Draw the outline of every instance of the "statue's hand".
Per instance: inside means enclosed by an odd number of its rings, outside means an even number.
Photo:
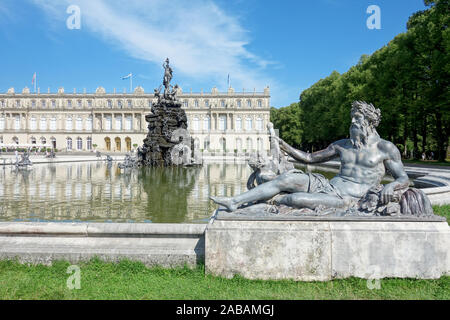
[[[394,186],[391,184],[387,184],[383,189],[381,192],[381,196],[380,201],[381,199],[382,204],[386,204],[394,200]]]

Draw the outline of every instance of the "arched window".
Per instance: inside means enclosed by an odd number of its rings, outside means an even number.
[[[82,139],[83,138],[79,137],[77,139],[77,150],[82,150]]]
[[[114,151],[121,151],[121,139],[118,137],[116,137],[115,140],[115,147],[116,145],[115,149],[117,149]]]
[[[241,138],[237,138],[236,141],[236,148],[238,152],[241,152],[242,150],[242,142]]]
[[[262,106],[262,101],[260,100],[257,101],[257,105],[260,109]]]
[[[18,137],[13,137],[12,139],[13,143],[18,144],[19,144],[19,140]]]
[[[198,108],[199,105],[198,100],[195,100],[194,103],[194,107]]]
[[[41,144],[46,145],[46,138],[44,137],[42,137],[40,138]]]
[[[57,121],[55,116],[53,116],[50,120],[50,130],[55,131],[57,128],[57,124],[56,120]]]
[[[20,115],[16,115],[15,118],[15,130],[20,130],[21,126],[20,119]]]
[[[120,116],[116,116],[115,119],[115,130],[122,130],[122,116],[118,115]]]
[[[92,139],[91,137],[87,137],[86,142],[87,140],[87,150],[92,150]]]
[[[253,142],[251,138],[249,136],[246,141],[246,146],[247,152],[249,152],[253,150]]]
[[[209,150],[210,146],[210,142],[209,137],[206,137],[204,141],[204,150]]]
[[[36,101],[34,100],[32,100],[31,105],[32,108],[35,108],[36,106]]]
[[[67,100],[67,107],[70,108],[72,107],[72,101],[71,100]]]
[[[32,144],[36,144],[36,138],[35,137],[31,137],[30,139],[30,143]]]
[[[262,138],[258,138],[257,141],[257,150],[258,152],[262,152],[263,150],[263,140]]]
[[[0,130],[4,130],[5,128],[5,118],[4,116],[0,116]]]
[[[221,100],[220,102],[220,106],[224,108],[225,106],[225,100]]]
[[[127,137],[125,139],[127,152],[130,152],[131,151],[132,143],[131,138]]]
[[[205,100],[205,102],[204,103],[206,108],[210,107],[209,106],[209,100]]]
[[[237,107],[240,108],[241,108],[241,100],[237,100]]]
[[[93,120],[92,116],[88,116],[90,117],[86,118],[86,130],[91,131],[93,126]]]
[[[257,118],[256,123],[256,129],[260,131],[263,130],[263,122],[262,118]]]
[[[70,117],[66,118],[66,129],[67,131],[71,131],[73,129],[72,122],[72,118],[69,116]]]
[[[55,148],[56,148],[56,138],[52,137],[51,139],[52,147]]]
[[[220,142],[221,151],[225,153],[226,151],[226,140],[223,136],[221,139],[220,137],[219,144]]]
[[[80,100],[78,100],[77,103],[78,108],[81,108],[82,106],[82,101]]]
[[[219,130],[227,130],[227,116],[225,115],[221,115],[219,118]]]
[[[252,104],[251,100],[247,100],[247,107],[249,107],[249,109],[252,105]]]
[[[246,129],[247,131],[251,131],[252,129],[252,119],[248,117],[247,119],[246,117]]]
[[[194,117],[193,120],[193,130],[197,131],[200,130],[199,125],[199,119],[198,117]]]
[[[51,103],[52,108],[56,108],[56,101],[54,100],[52,100]]]
[[[70,137],[66,139],[66,144],[67,150],[72,150],[72,140]]]
[[[80,117],[78,117],[77,120],[77,125],[76,123],[77,129],[77,131],[79,131],[83,130],[83,119]]]
[[[242,119],[239,117],[237,117],[235,123],[236,121],[235,126],[235,130],[238,131],[242,130]]]
[[[46,106],[46,101],[45,100],[41,100],[41,104],[42,108],[45,108]]]
[[[112,101],[111,100],[107,100],[107,106],[108,108],[112,108]]]
[[[107,151],[110,151],[111,149],[111,139],[109,137],[105,137],[105,147]]]
[[[106,116],[105,119],[105,129],[107,130],[111,130],[112,128],[112,120],[111,116]]]
[[[206,116],[203,121],[203,129],[205,130],[209,130],[207,131],[211,130],[211,120],[209,116]]]
[[[32,116],[30,119],[30,130],[36,130],[37,128],[37,120],[35,116]]]
[[[40,119],[40,130],[43,131],[47,130],[47,121],[46,117],[42,116]]]
[[[125,128],[126,130],[131,131],[133,128],[133,119],[131,115],[129,115],[126,117]]]
[[[128,103],[128,107],[131,108],[132,106],[132,102],[133,101],[129,100],[126,102]]]

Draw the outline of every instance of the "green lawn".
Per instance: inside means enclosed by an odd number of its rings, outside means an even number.
[[[229,279],[205,275],[203,265],[194,269],[184,268],[165,269],[157,267],[148,268],[139,262],[123,261],[119,263],[106,263],[94,258],[89,262],[79,264],[81,272],[81,289],[68,289],[66,283],[70,274],[66,273],[69,263],[62,261],[55,262],[52,266],[35,265],[37,266],[24,265],[14,261],[0,261],[0,299],[231,299],[359,299],[450,299],[450,277],[446,276],[436,280],[395,279],[384,279],[380,281],[380,289],[369,289],[367,280],[354,278],[324,282],[265,281],[246,280],[240,277]],[[433,208],[436,213],[450,218],[450,205]]]
[[[147,268],[140,262],[123,261],[119,263],[105,263],[95,259],[87,263],[79,264],[81,271],[81,289],[68,289],[65,284],[69,275],[66,272],[69,262],[56,262],[50,267],[41,265],[29,266],[10,261],[0,261],[0,299],[446,299],[450,299],[450,277],[443,277],[437,280],[385,279],[380,281],[380,289],[369,289],[366,280],[356,278],[323,282],[265,281],[248,280],[238,277],[227,279],[205,275],[202,265],[192,270],[188,268],[165,269],[161,268]]]
[[[450,159],[446,159],[446,161],[445,162],[441,162],[436,160],[424,160],[426,161],[418,160],[414,160],[402,159],[402,162],[405,164],[420,164],[434,166],[432,165],[439,166],[450,166]]]

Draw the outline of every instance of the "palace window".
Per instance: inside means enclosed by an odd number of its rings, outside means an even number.
[[[77,150],[82,150],[82,138],[78,137],[77,140]]]
[[[37,122],[36,117],[32,116],[30,119],[30,130],[36,130],[37,128]]]
[[[237,107],[240,108],[241,108],[241,100],[237,100]]]
[[[188,108],[188,101],[186,100],[185,99],[183,103],[185,108]]]
[[[118,107],[121,108],[123,107],[123,104],[121,100],[118,100],[117,104],[118,102]]]
[[[90,117],[86,118],[86,130],[90,131],[92,130],[92,126],[93,122],[92,116],[88,116]]]
[[[252,130],[252,119],[250,118],[246,118],[246,130],[248,131]]]
[[[199,105],[198,100],[195,100],[194,103],[194,107],[198,108]]]
[[[227,117],[224,115],[223,115],[219,117],[219,130],[227,130]]]
[[[132,116],[128,116],[126,117],[125,126],[125,130],[131,131],[133,128],[133,120]]]
[[[132,106],[132,102],[133,101],[129,100],[126,102],[128,103],[128,107],[131,108]]]
[[[2,115],[0,118],[0,130],[4,130],[5,128],[5,119]]]
[[[32,100],[31,104],[32,108],[35,108],[36,106],[36,101],[34,100]]]
[[[14,125],[15,130],[20,130],[21,126],[20,121],[20,115],[16,115],[15,118],[15,127]]]
[[[42,108],[45,108],[46,106],[46,101],[44,100],[42,100],[41,103]]]
[[[92,150],[92,139],[93,138],[89,137],[87,139],[87,150]]]
[[[72,107],[72,101],[71,100],[67,100],[67,107],[70,108]]]
[[[72,150],[72,140],[71,138],[67,138],[66,142],[67,150]]]
[[[72,129],[72,119],[73,118],[69,117],[67,118],[66,119],[66,130],[71,131]]]
[[[236,119],[235,127],[236,131],[238,131],[242,130],[242,119],[239,117],[237,118]]]
[[[77,131],[81,131],[82,129],[82,118],[80,117],[78,117],[76,121],[76,129]]]
[[[260,100],[257,101],[257,105],[260,109],[262,106],[262,101]]]
[[[193,130],[198,131],[199,129],[199,119],[198,117],[194,117],[193,120]]]
[[[112,108],[112,101],[110,100],[107,101],[107,106],[108,108]]]
[[[247,100],[247,107],[251,107],[252,105],[251,100]]]
[[[55,131],[57,126],[56,125],[56,117],[52,117],[50,121],[50,130]]]
[[[225,107],[225,100],[221,100],[220,105],[222,106],[220,107]]]
[[[209,100],[205,100],[205,102],[204,103],[206,108],[210,107],[209,106]]]
[[[56,101],[54,100],[52,100],[51,103],[52,108],[56,108]]]
[[[107,130],[111,130],[112,128],[112,120],[111,116],[106,116],[105,119],[105,129]]]
[[[46,117],[41,117],[40,120],[40,130],[43,131],[47,130],[47,121]]]
[[[263,120],[260,118],[259,117],[256,121],[256,129],[260,131],[263,130]]]
[[[16,100],[16,107],[19,108],[20,108],[20,100]]]
[[[211,130],[211,120],[209,116],[207,116],[204,118],[203,129],[205,130],[209,130],[207,131]]]
[[[93,107],[92,106],[92,100],[88,100],[88,102],[87,103],[89,108]]]
[[[120,116],[116,116],[115,119],[115,130],[122,130],[122,117]]]
[[[0,102],[0,107],[5,107],[5,103],[2,99]]]
[[[78,100],[77,104],[78,108],[81,108],[82,106],[82,101],[80,100]]]

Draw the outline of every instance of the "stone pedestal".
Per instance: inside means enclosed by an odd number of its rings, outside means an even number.
[[[450,229],[446,221],[410,221],[406,219],[378,221],[371,221],[344,219],[336,219],[325,221],[317,219],[302,220],[298,218],[284,219],[246,219],[238,220],[219,216],[213,219],[205,232],[205,257],[206,271],[212,274],[229,278],[236,274],[251,279],[289,279],[305,281],[323,281],[338,278],[356,277],[370,279],[377,279],[389,277],[431,279],[439,278],[444,275],[450,275]]]

